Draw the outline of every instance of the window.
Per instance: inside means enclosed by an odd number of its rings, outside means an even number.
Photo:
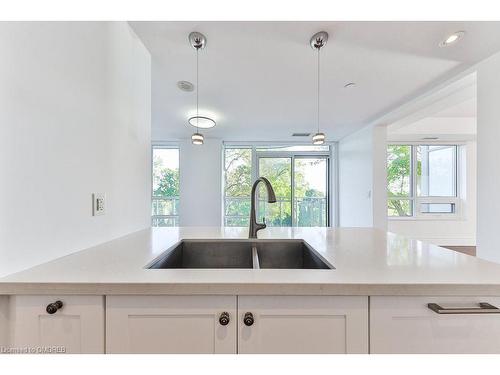
[[[249,226],[250,204],[250,197],[252,182],[252,149],[248,148],[225,148],[224,167],[224,205],[225,207],[224,226]]]
[[[154,145],[152,151],[152,227],[158,227],[179,226],[179,148]]]
[[[440,146],[420,145],[416,146],[417,158],[417,191],[419,196],[431,196],[452,197],[456,196],[456,146]]]
[[[265,217],[268,226],[329,226],[329,174],[330,146],[295,145],[278,147],[226,146],[224,152],[224,226],[248,226],[249,222],[252,183],[259,175],[269,179],[275,191],[277,203],[268,204],[265,187],[261,184],[257,196],[257,217]]]
[[[411,183],[411,146],[405,145],[389,145],[387,152],[387,174],[388,196],[388,216],[413,216],[413,207]]]
[[[393,144],[387,147],[387,180],[388,202],[388,217],[430,217],[437,215],[450,215],[457,214],[459,201],[458,196],[457,173],[457,145],[415,145]]]

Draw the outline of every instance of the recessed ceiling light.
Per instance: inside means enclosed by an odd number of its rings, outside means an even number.
[[[345,83],[344,88],[352,88],[356,86],[356,83],[352,82],[350,82],[346,84]]]
[[[192,92],[194,90],[194,86],[191,82],[187,81],[178,81],[177,84],[177,86],[180,90],[188,92]]]
[[[440,42],[439,46],[443,47],[448,46],[455,43],[461,39],[465,34],[465,31],[458,31],[448,36],[446,39],[441,42]]]
[[[193,126],[198,128],[207,129],[212,128],[216,126],[216,122],[212,119],[204,116],[194,116],[188,119],[189,124]]]

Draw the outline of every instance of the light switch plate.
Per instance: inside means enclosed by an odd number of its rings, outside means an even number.
[[[103,193],[93,193],[92,196],[92,212],[93,216],[95,216],[104,215],[106,206],[105,205],[105,194]]]

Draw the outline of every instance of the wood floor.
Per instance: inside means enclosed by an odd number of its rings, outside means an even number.
[[[476,247],[474,246],[442,246],[442,247],[453,250],[459,252],[469,255],[474,256],[476,256]]]

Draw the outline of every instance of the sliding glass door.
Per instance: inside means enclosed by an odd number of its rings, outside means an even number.
[[[265,217],[269,226],[292,226],[292,157],[258,157],[258,175],[265,177],[270,181],[274,189],[277,201],[271,204],[267,203],[267,194],[265,186],[259,183],[258,201],[259,199],[258,210],[258,217]]]
[[[330,175],[331,150],[329,145],[316,146],[312,145],[286,145],[278,146],[226,145],[224,151],[223,175],[224,193],[224,225],[231,227],[240,227],[249,225],[251,190],[253,182],[260,176],[266,177],[271,181],[277,197],[277,203],[268,204],[265,187],[260,183],[257,197],[257,217],[260,222],[264,216],[269,226],[280,226],[284,227],[297,226],[321,227],[330,225]]]
[[[303,156],[294,158],[294,186],[293,190],[294,196],[293,202],[294,226],[311,227],[328,225],[328,193],[328,159],[325,157],[313,157]]]
[[[259,217],[266,217],[268,226],[300,226],[305,227],[328,226],[328,182],[329,158],[325,156],[312,156],[290,153],[286,155],[271,155],[257,152],[258,175],[269,179],[275,191],[277,202],[272,204],[267,203],[265,187],[261,184],[259,188],[259,201],[257,213]]]

